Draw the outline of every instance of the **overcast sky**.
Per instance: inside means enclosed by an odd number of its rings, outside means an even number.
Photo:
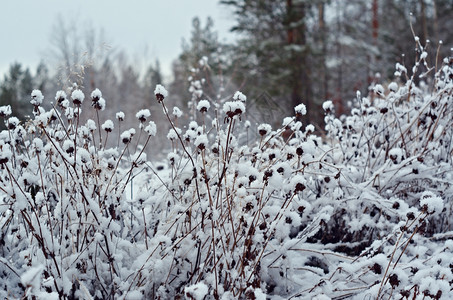
[[[157,57],[160,61],[162,70],[167,77],[170,73],[169,68],[172,60],[176,58],[181,51],[181,41],[183,37],[189,39],[191,30],[193,17],[199,16],[204,27],[207,16],[211,16],[214,20],[214,26],[221,40],[226,39],[231,40],[232,36],[228,31],[233,24],[231,12],[226,8],[219,5],[217,0],[74,0],[70,1],[54,0],[6,0],[0,2],[0,71],[1,79],[11,63],[18,62],[25,66],[29,66],[33,72],[41,59],[49,59],[46,53],[50,46],[51,31],[59,15],[68,20],[79,20],[83,26],[90,22],[96,30],[104,29],[107,43],[115,49],[124,50],[132,59],[135,55],[141,59],[145,56],[153,62]]]

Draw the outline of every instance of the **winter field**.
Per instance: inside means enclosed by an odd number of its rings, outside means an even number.
[[[138,128],[120,128],[125,115],[119,112],[104,123],[83,118],[82,103],[89,100],[98,117],[108,103],[97,88],[89,96],[77,89],[56,92],[55,100],[44,99],[40,90],[30,91],[33,116],[25,122],[19,122],[9,106],[0,106],[0,116],[8,128],[0,133],[0,297],[11,299],[406,299],[453,299],[452,157],[453,153],[453,58],[447,58],[437,66],[428,66],[422,49],[418,61],[411,71],[397,63],[395,73],[401,80],[384,85],[375,85],[367,97],[357,94],[347,115],[336,117],[334,104],[328,100],[323,105],[325,126],[323,135],[312,125],[299,122],[306,113],[304,102],[294,108],[294,115],[283,118],[281,128],[273,128],[268,124],[253,125],[246,119],[247,97],[239,91],[224,101],[212,102],[195,96],[188,124],[182,124],[182,110],[166,108],[166,99],[172,94],[159,84],[153,93],[170,127],[166,141],[155,141],[157,128],[148,108],[136,113]],[[153,160],[155,143],[168,143],[164,160]],[[46,101],[53,103],[50,109],[43,108]],[[420,74],[417,69],[422,65],[427,72]]]

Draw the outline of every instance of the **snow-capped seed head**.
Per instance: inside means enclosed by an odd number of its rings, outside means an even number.
[[[391,82],[388,86],[389,90],[392,92],[396,92],[398,89],[398,84],[395,82]]]
[[[292,117],[286,117],[283,119],[282,126],[286,128],[284,129],[290,129],[290,124],[294,122],[294,118]]]
[[[262,136],[264,136],[271,132],[272,128],[271,125],[267,124],[263,124],[265,123],[261,124],[260,124],[257,129],[258,129],[258,133]]]
[[[120,112],[118,112],[116,113],[116,117],[118,120],[118,121],[122,122],[120,121],[124,121],[125,115],[121,110]]]
[[[206,113],[209,109],[210,108],[210,104],[208,100],[200,100],[197,106],[197,110],[202,113]]]
[[[105,99],[103,98],[98,99],[100,100],[94,101],[92,103],[92,107],[93,105],[94,109],[103,111],[105,108]]]
[[[421,205],[423,211],[427,212],[428,214],[432,214],[434,213],[439,214],[442,212],[444,205],[442,198],[439,197],[432,192],[428,191],[424,191],[426,192],[423,192],[420,198],[420,207]]]
[[[234,100],[236,100],[240,101],[245,102],[247,98],[246,97],[242,92],[238,91],[236,91],[233,97]]]
[[[226,102],[223,107],[223,110],[227,116],[227,117],[232,118],[236,116],[240,116],[241,114],[245,112],[245,107],[243,103],[239,101],[228,101],[230,102]]]
[[[206,135],[204,134],[198,136],[197,137],[194,142],[194,144],[197,148],[201,150],[205,149],[208,144],[208,139]]]
[[[98,101],[102,98],[102,94],[100,90],[96,88],[93,92],[92,90],[91,97],[93,102],[97,102]]]
[[[175,106],[174,108],[173,106],[173,114],[176,118],[180,118],[182,116],[182,112],[179,108]]]
[[[310,124],[306,126],[305,130],[307,135],[310,134],[312,134],[315,130],[315,129],[314,125]]]
[[[31,94],[31,99],[30,103],[35,106],[37,106],[41,105],[44,98],[41,91],[39,90],[33,90]]]
[[[0,106],[0,117],[3,117],[4,118],[9,116],[10,114],[11,116],[12,110],[10,105],[5,105],[7,106]]]
[[[69,154],[70,153],[74,152],[74,142],[71,140],[65,140],[62,147],[65,152]]]
[[[95,120],[94,122],[92,119],[88,119],[86,122],[85,126],[86,126],[89,131],[93,131],[96,130],[97,127],[96,126]]]
[[[400,163],[404,158],[404,153],[402,149],[400,148],[392,148],[388,153],[389,157],[393,162],[395,164]]]
[[[154,92],[155,95],[158,102],[160,102],[164,100],[164,98],[168,96],[168,92],[165,88],[165,87],[159,84],[157,84],[155,89]]]
[[[167,135],[167,139],[168,139],[172,141],[176,140],[178,138],[178,134],[181,134],[181,129],[177,128],[176,127],[176,132],[174,129],[170,129]]]
[[[334,106],[332,101],[330,100],[328,100],[324,102],[322,106],[323,106],[324,111],[327,113],[332,113],[334,109]]]
[[[112,132],[114,128],[114,124],[113,121],[109,120],[106,120],[101,126],[103,130],[104,130],[109,133],[110,132]]]
[[[147,122],[146,121],[146,119],[151,116],[151,114],[149,110],[147,109],[143,109],[139,111],[136,114],[136,116],[141,123]]]
[[[295,111],[296,117],[301,117],[307,113],[306,107],[305,105],[301,103],[302,104],[297,105],[294,109]]]
[[[125,144],[128,144],[130,142],[133,135],[134,133],[135,135],[135,129],[133,132],[131,131],[132,129],[128,130],[127,130],[123,132],[120,136],[121,141]]]
[[[6,144],[0,144],[0,164],[6,164],[12,156],[12,152],[10,148],[10,145]]]
[[[306,181],[304,177],[300,175],[297,175],[293,177],[291,181],[291,186],[293,187],[293,191],[296,193],[300,192],[306,189]]]
[[[18,118],[14,117],[10,117],[7,121],[8,127],[8,129],[12,130],[16,128],[19,124],[20,122]]]
[[[74,105],[79,106],[83,103],[85,96],[83,92],[81,90],[77,89],[72,92],[71,97],[73,100]]]
[[[384,89],[382,85],[378,84],[374,86],[373,90],[376,94],[380,96],[384,96]]]
[[[156,124],[152,121],[150,121],[148,125],[144,128],[145,132],[148,133],[149,136],[155,136],[157,131],[156,126]]]
[[[67,98],[67,96],[65,92],[61,90],[56,93],[55,99],[58,105],[61,105],[63,101],[65,101]]]
[[[199,127],[196,121],[191,121],[189,124],[189,129],[194,131]]]
[[[42,151],[43,147],[43,141],[39,138],[34,138],[32,143],[33,145],[33,147],[37,153],[40,153]]]

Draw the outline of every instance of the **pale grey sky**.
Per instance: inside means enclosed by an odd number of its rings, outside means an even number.
[[[56,21],[57,16],[61,15],[64,19],[73,20],[80,20],[83,27],[89,21],[96,30],[103,29],[108,43],[112,47],[125,51],[130,57],[141,56],[142,60],[146,49],[148,49],[146,57],[153,61],[157,58],[160,60],[162,70],[168,77],[171,62],[181,52],[181,41],[183,37],[189,39],[193,17],[198,16],[204,26],[207,16],[211,16],[215,23],[215,29],[219,34],[220,39],[232,40],[232,35],[228,31],[233,24],[231,12],[223,6],[219,5],[217,0],[130,0],[126,1],[114,0],[0,0],[0,79],[12,62],[18,62],[25,66],[29,66],[33,73],[40,60],[46,58],[46,52],[49,48],[52,28]]]

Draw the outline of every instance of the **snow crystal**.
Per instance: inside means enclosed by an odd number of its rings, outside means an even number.
[[[423,59],[421,60],[425,59],[426,59],[426,58],[428,55],[429,54],[425,51],[423,51],[420,57],[420,59]]]
[[[244,94],[239,91],[236,91],[233,97],[234,100],[238,100],[244,102],[245,102],[247,98],[246,97]]]
[[[439,197],[432,192],[428,191],[424,191],[426,192],[423,192],[420,198],[420,204],[423,209],[426,209],[427,212],[431,214],[435,213],[438,214],[442,212],[444,204],[442,198]]]
[[[31,94],[32,101],[31,99],[30,103],[33,105],[37,106],[41,105],[44,98],[41,91],[39,90],[33,90]]]
[[[114,129],[114,125],[113,121],[109,120],[106,120],[101,126],[103,130],[108,131],[106,132],[110,132]]]
[[[207,112],[209,110],[210,106],[210,104],[208,100],[200,100],[197,106],[197,110],[201,112]]]
[[[145,132],[147,132],[149,136],[155,136],[157,131],[155,122],[151,121],[150,121],[148,125],[144,128]]]
[[[206,295],[207,295],[208,291],[208,287],[205,283],[201,282],[198,283],[190,286],[188,286],[184,288],[184,292],[186,296],[187,297],[191,299],[198,300],[203,300]]]
[[[151,114],[149,110],[150,109],[143,109],[139,111],[136,114],[136,118],[138,118],[141,123],[147,122],[146,121],[146,119],[151,116]]]
[[[298,105],[294,108],[296,115],[306,115],[307,112],[306,107],[305,105],[301,103],[301,104]]]

